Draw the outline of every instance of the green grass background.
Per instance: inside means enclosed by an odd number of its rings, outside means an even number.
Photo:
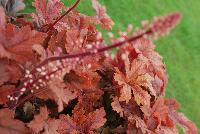
[[[196,123],[200,130],[200,42],[200,14],[200,0],[98,0],[107,7],[108,13],[114,21],[115,25],[112,32],[117,33],[118,30],[125,30],[128,24],[133,24],[138,27],[142,19],[143,20],[150,20],[154,16],[162,15],[166,13],[174,11],[178,11],[182,13],[183,17],[181,23],[173,30],[169,36],[162,38],[155,42],[157,46],[157,51],[162,55],[167,66],[169,77],[169,82],[167,87],[166,96],[168,98],[176,98],[180,102],[181,106],[180,111],[184,113],[187,117]],[[81,4],[77,8],[83,13],[91,15],[93,12],[90,0],[82,0]],[[32,10],[31,3],[32,0],[24,0],[29,8],[25,10],[29,12]],[[72,4],[76,0],[63,0],[66,5]]]

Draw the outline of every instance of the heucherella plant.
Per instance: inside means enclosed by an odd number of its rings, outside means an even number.
[[[105,134],[109,133],[118,134],[178,134],[177,125],[181,126],[186,134],[198,134],[195,124],[185,117],[182,113],[178,112],[179,106],[175,99],[165,99],[165,91],[168,79],[165,66],[161,57],[155,50],[155,46],[152,41],[167,34],[180,22],[181,15],[178,11],[161,17],[156,17],[148,23],[142,21],[142,26],[138,29],[134,29],[132,25],[128,26],[127,30],[123,32],[119,32],[119,37],[115,38],[111,32],[108,33],[109,41],[104,40],[101,32],[96,29],[96,26],[101,26],[102,30],[111,30],[114,24],[112,20],[106,12],[106,8],[100,4],[97,0],[91,0],[96,14],[92,16],[86,15],[74,10],[82,0],[78,0],[71,7],[67,7],[59,0],[34,0],[33,5],[37,12],[18,17],[17,13],[24,5],[22,0],[18,1],[12,0],[0,0],[0,15],[0,122],[0,132],[4,134],[28,134],[32,133],[43,134],[91,134],[98,133]],[[117,48],[115,55],[111,50]]]

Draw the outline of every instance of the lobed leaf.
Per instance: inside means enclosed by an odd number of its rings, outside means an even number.
[[[14,119],[14,112],[8,109],[1,109],[0,112],[0,132],[3,134],[30,134],[31,132],[31,131],[27,129],[29,128],[26,128],[24,123],[18,120]]]

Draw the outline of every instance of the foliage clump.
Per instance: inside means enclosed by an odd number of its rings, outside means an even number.
[[[115,38],[112,33],[109,33],[109,46],[103,38],[101,32],[96,29],[96,25],[100,25],[103,30],[110,30],[114,24],[111,18],[107,15],[105,7],[100,4],[97,0],[92,0],[92,5],[97,14],[92,16],[88,16],[77,11],[71,11],[81,2],[79,0],[71,7],[65,7],[63,3],[58,0],[34,0],[33,5],[36,9],[36,13],[25,15],[16,13],[25,6],[21,0],[17,1],[13,0],[0,0],[0,102],[1,106],[0,113],[0,131],[5,134],[27,134],[31,133],[54,134],[79,134],[108,133],[121,134],[125,133],[130,134],[174,134],[178,133],[176,126],[180,125],[186,134],[197,134],[197,127],[181,113],[177,112],[179,105],[174,99],[164,99],[166,86],[168,79],[165,66],[161,57],[155,50],[155,46],[151,40],[167,34],[177,25],[181,17],[180,13],[175,12],[164,16],[154,18],[150,23],[143,23],[140,29],[134,30],[130,24],[125,32],[120,32],[118,38]],[[115,56],[109,50],[117,48]],[[28,17],[32,17],[31,21]]]

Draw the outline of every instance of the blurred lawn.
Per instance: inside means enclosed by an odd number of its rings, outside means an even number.
[[[181,111],[188,117],[197,124],[197,125],[200,130],[200,42],[200,32],[199,28],[200,20],[200,0],[190,0],[192,1],[184,0],[164,0],[166,1],[160,0],[99,0],[102,4],[106,5],[109,14],[115,22],[115,26],[113,30],[115,33],[119,30],[123,30],[131,23],[138,27],[141,20],[148,20],[155,16],[161,15],[173,11],[177,11],[181,12],[183,16],[181,24],[168,36],[161,39],[155,42],[157,46],[157,51],[162,55],[167,66],[169,77],[169,82],[166,93],[167,97],[172,97],[177,99],[181,104]],[[81,12],[87,14],[92,14],[93,12],[91,5],[90,0],[82,0],[82,3],[77,7]],[[27,11],[31,11],[31,0],[25,0],[28,7]],[[76,0],[62,0],[68,5],[72,4]]]

